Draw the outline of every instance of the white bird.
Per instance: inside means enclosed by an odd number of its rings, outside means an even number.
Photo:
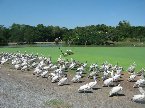
[[[52,78],[53,77],[57,75],[54,73],[50,73],[48,76]]]
[[[141,94],[136,95],[135,94],[131,100],[135,102],[140,102],[145,101],[145,92],[142,87],[139,87],[139,90]]]
[[[80,89],[79,87],[78,92],[85,92],[91,89],[88,83],[82,86],[80,86]]]
[[[96,78],[96,76],[94,76],[94,80],[96,81],[88,83],[82,86],[79,86],[81,87],[77,90],[80,92],[84,91],[85,92],[92,89],[97,83]]]
[[[81,77],[81,76],[82,75],[78,74],[74,76],[71,81],[74,82],[79,82]]]
[[[94,71],[98,69],[98,64],[97,63],[95,64],[91,64],[89,70],[90,71]]]
[[[86,67],[87,65],[87,60],[83,65],[83,67]]]
[[[31,65],[31,67],[36,68],[36,67],[38,64],[39,63],[33,62]]]
[[[79,67],[79,69],[78,67],[76,71],[84,71],[84,67],[82,66]]]
[[[93,71],[89,74],[88,78],[91,77],[96,76],[97,75],[97,71]]]
[[[130,66],[127,71],[130,73],[133,73],[135,70],[135,66],[137,65],[134,64]]]
[[[143,68],[138,72],[137,73],[138,76],[142,75],[145,71],[145,69]]]
[[[33,75],[38,74],[42,72],[41,68],[39,66],[37,67],[36,67],[33,73]]]
[[[16,70],[19,70],[21,68],[20,64],[17,64],[14,66]]]
[[[103,73],[104,76],[108,76],[110,74],[108,73],[112,73],[111,72],[107,70],[106,69]]]
[[[128,79],[128,81],[135,81],[136,75],[135,73],[134,73],[130,75]]]
[[[134,87],[138,86],[138,87],[145,84],[145,79],[141,79],[137,80],[133,86]]]
[[[41,74],[41,75],[43,78],[47,75],[48,71],[46,70],[47,71],[43,71]]]
[[[75,67],[76,63],[74,62],[72,62],[69,67],[69,69],[73,69]]]
[[[110,86],[113,82],[113,78],[109,78],[104,81],[104,85],[102,86]]]
[[[15,65],[17,61],[15,60],[17,59],[13,59],[12,61],[12,65]]]
[[[124,88],[120,86],[120,84],[117,86],[112,88],[109,94],[109,96],[111,96],[115,94],[117,94]]]
[[[44,66],[43,69],[46,70],[50,69],[50,66]]]
[[[94,78],[94,82],[91,82],[87,84],[91,87],[89,88],[93,88],[97,83],[97,79],[96,76],[92,77]]]
[[[21,69],[21,71],[27,70],[28,69],[28,65],[24,65]]]
[[[68,81],[67,75],[66,73],[62,79],[60,79],[60,81],[58,83],[59,86],[62,85],[66,84]]]
[[[22,67],[28,64],[27,63],[25,60],[21,65]]]
[[[53,71],[57,70],[59,68],[55,65],[54,65],[52,66],[51,66],[50,70]]]
[[[113,70],[111,71],[110,72],[112,79],[114,76],[114,70]]]
[[[59,75],[54,75],[56,76],[52,76],[51,82],[53,83],[59,80]]]
[[[115,74],[113,77],[114,82],[115,81],[118,81],[119,77],[120,79],[121,74]]]
[[[3,64],[9,60],[7,58],[6,60],[3,56],[2,59],[0,62],[2,64]]]

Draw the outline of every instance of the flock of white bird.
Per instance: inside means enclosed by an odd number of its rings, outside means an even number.
[[[49,78],[50,78],[52,83],[56,83],[60,86],[67,84],[68,84],[68,81],[67,70],[74,70],[77,72],[71,80],[72,82],[76,83],[80,82],[84,72],[86,71],[87,63],[88,62],[82,63],[81,63],[78,61],[76,61],[71,58],[71,60],[66,60],[60,56],[57,60],[57,63],[52,63],[51,57],[45,58],[47,57],[42,56],[38,56],[38,54],[34,55],[35,54],[28,54],[27,55],[26,50],[24,54],[23,54],[19,51],[15,53],[8,53],[4,52],[0,53],[0,64],[2,65],[6,63],[11,63],[11,64],[14,69],[24,71],[33,70],[33,75]],[[114,84],[114,82],[117,82],[118,84],[112,88],[110,92],[109,91],[109,96],[112,96],[119,93],[119,92],[123,90],[123,88],[119,83],[119,79],[122,77],[123,67],[116,65],[114,65],[114,66],[106,61],[100,66],[96,63],[89,66],[89,72],[88,78],[92,78],[95,80],[92,82],[90,82],[83,85],[78,88],[78,92],[83,92],[92,91],[95,86],[97,85],[97,81],[98,75],[101,76],[101,77],[103,81],[103,86],[108,86],[108,87]],[[135,81],[133,87],[138,87],[141,94],[135,95],[133,96],[131,100],[136,102],[140,102],[145,101],[145,92],[142,87],[145,85],[145,80],[144,76],[145,70],[142,68],[137,74],[135,71],[136,64],[134,63],[127,69],[128,73],[130,73],[130,78],[129,76],[128,81]],[[139,78],[136,82],[136,76],[139,75],[140,75],[140,80]]]

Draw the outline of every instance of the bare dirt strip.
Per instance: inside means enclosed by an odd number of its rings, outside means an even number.
[[[69,84],[62,86],[58,86],[57,83],[51,83],[50,79],[43,78],[32,75],[32,71],[28,71],[24,72],[12,69],[9,68],[11,67],[4,66],[0,66],[0,108],[54,108],[105,108],[145,108],[145,104],[141,104],[133,102],[130,100],[134,94],[138,94],[140,93],[137,88],[133,88],[133,86],[134,82],[127,82],[128,74],[126,73],[123,75],[120,81],[121,86],[123,86],[123,90],[119,96],[115,96],[111,97],[108,96],[110,91],[112,87],[102,87],[102,81],[98,81],[98,83],[96,87],[92,92],[84,93],[78,93],[78,89],[81,85],[85,84],[90,81],[94,81],[93,80],[86,77],[83,78],[81,83],[73,83],[69,81]],[[68,74],[69,80],[71,80],[72,76],[71,74]]]

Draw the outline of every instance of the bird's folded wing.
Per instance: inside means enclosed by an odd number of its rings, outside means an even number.
[[[142,87],[139,87],[139,91],[143,94],[144,93],[145,95],[145,92]]]

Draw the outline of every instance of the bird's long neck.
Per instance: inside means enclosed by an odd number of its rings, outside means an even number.
[[[98,79],[94,78],[94,82],[97,82],[97,80]]]

